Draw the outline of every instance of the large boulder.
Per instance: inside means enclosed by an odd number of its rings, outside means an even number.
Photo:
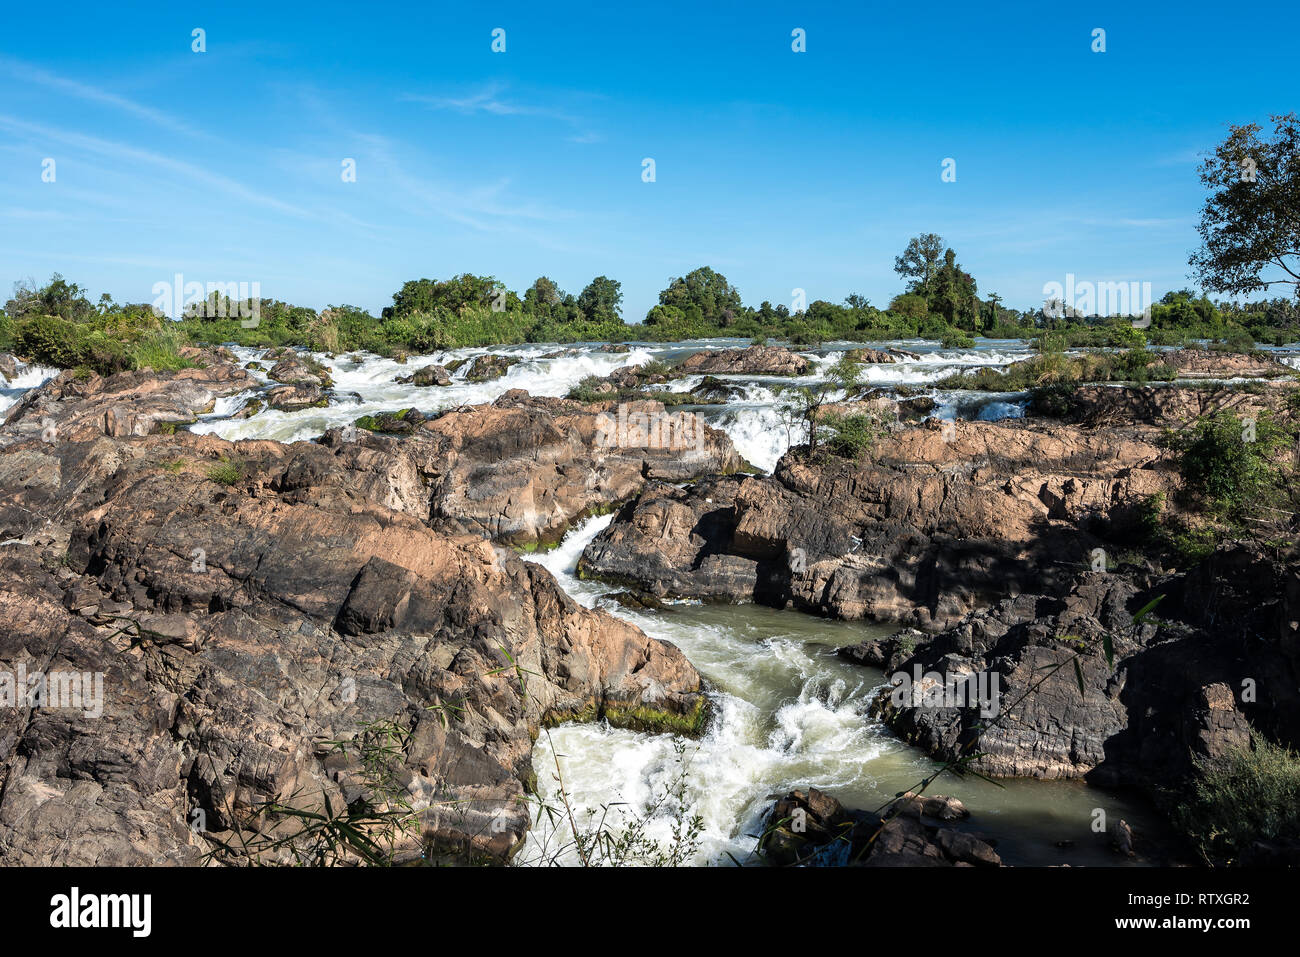
[[[270,379],[285,384],[307,385],[327,388],[332,384],[328,369],[309,357],[294,353],[290,353],[274,364],[267,374]]]
[[[451,376],[447,369],[440,365],[432,364],[418,370],[408,379],[399,378],[398,382],[409,382],[416,387],[447,386],[452,384]]]
[[[1295,386],[1289,382],[1280,382],[1264,391],[1237,391],[1225,386],[1221,388],[1165,386],[1120,387],[1097,385],[1080,386],[1064,397],[1066,420],[1085,424],[1092,428],[1132,424],[1184,428],[1196,422],[1199,418],[1221,412],[1228,412],[1241,418],[1258,417],[1266,411],[1278,412]],[[1032,412],[1043,411],[1033,406]]]
[[[519,362],[521,358],[492,354],[486,354],[475,357],[468,365],[464,377],[468,382],[481,382],[503,377],[511,367]]]
[[[1281,378],[1295,375],[1295,370],[1263,353],[1239,353],[1198,349],[1181,349],[1163,354],[1162,361],[1175,370],[1179,378]]]
[[[953,822],[969,817],[969,813],[958,799],[937,795],[917,795],[909,791],[888,806],[881,817],[869,812],[846,809],[836,798],[815,788],[797,789],[777,799],[765,818],[765,827],[756,850],[768,864],[780,865],[897,867],[902,866],[1001,866],[1002,861],[987,838],[952,827]]]
[[[744,463],[725,434],[708,426],[694,412],[669,412],[658,401],[632,402],[602,408],[565,400],[541,400],[513,390],[489,405],[457,408],[429,421],[406,452],[427,478],[432,515],[449,518],[497,539],[516,544],[557,541],[575,520],[634,497],[650,481],[683,481],[706,474],[736,472]]]
[[[1080,778],[1106,785],[1141,783],[1158,793],[1194,776],[1198,761],[1213,760],[1250,745],[1252,728],[1292,745],[1300,738],[1300,564],[1271,557],[1254,545],[1224,548],[1187,572],[1169,575],[1086,572],[1063,597],[1022,596],[969,615],[929,640],[914,633],[873,645],[855,646],[845,657],[884,668],[893,687],[882,690],[872,710],[900,737],[944,761],[979,753],[972,767],[988,775],[1048,778]],[[967,698],[917,695],[916,680],[955,689],[978,675],[997,692],[992,716]],[[1134,613],[1158,598],[1155,617],[1134,621]]]
[[[786,376],[806,375],[811,363],[806,357],[780,346],[753,345],[745,349],[707,350],[695,353],[688,357],[677,367],[680,372],[686,374],[732,374]]]
[[[291,412],[316,407],[325,407],[328,403],[328,397],[318,385],[303,381],[273,387],[266,393],[265,400],[267,407],[281,411]]]

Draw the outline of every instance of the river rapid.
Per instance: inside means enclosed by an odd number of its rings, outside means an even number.
[[[557,806],[560,783],[579,823],[603,816],[613,831],[636,818],[646,818],[647,836],[669,842],[675,818],[698,816],[703,822],[694,864],[752,863],[754,846],[773,796],[803,785],[821,787],[850,807],[875,809],[919,782],[937,767],[924,754],[900,742],[866,712],[883,674],[839,659],[833,649],[894,630],[885,625],[834,621],[762,607],[676,603],[660,611],[632,612],[608,597],[613,588],[574,577],[575,564],[587,543],[613,519],[607,514],[574,527],[555,550],[527,557],[550,569],[566,592],[583,605],[602,608],[679,647],[712,685],[713,718],[702,739],[685,741],[591,724],[562,726],[542,733],[533,752],[541,799]],[[674,362],[697,350],[748,345],[740,339],[632,345],[626,353],[604,351],[597,345],[535,345],[451,350],[399,363],[368,354],[316,356],[332,373],[335,394],[329,408],[293,412],[263,411],[246,419],[232,418],[255,392],[224,398],[191,429],[231,439],[309,440],[369,413],[414,407],[429,415],[452,407],[491,401],[511,388],[537,395],[562,396],[585,377],[656,359]],[[998,786],[974,777],[945,776],[930,789],[964,800],[973,815],[963,826],[996,839],[999,853],[1010,864],[1130,864],[1109,849],[1107,837],[1092,828],[1098,808],[1150,833],[1160,831],[1159,817],[1143,802],[1075,782],[1005,781]],[[1007,364],[1030,355],[1026,342],[980,340],[973,349],[945,350],[931,342],[905,341],[872,344],[909,350],[920,358],[861,367],[866,384],[924,390],[936,400],[935,416],[992,419],[1023,416],[1027,396],[935,391],[932,384],[953,372]],[[722,406],[687,406],[727,433],[746,460],[768,472],[790,445],[791,434],[780,412],[779,385],[820,381],[847,343],[832,343],[813,354],[810,375],[796,380],[721,376],[741,386],[740,397]],[[469,383],[460,368],[448,387],[419,388],[394,381],[431,362],[444,363],[490,352],[520,359],[501,379]],[[517,863],[556,863],[555,849],[569,843],[568,823],[540,815]],[[11,382],[0,379],[0,412],[55,372],[27,366]],[[655,800],[671,787],[684,765],[684,808],[658,806]],[[688,391],[701,380],[695,376],[668,384],[673,391]],[[259,350],[234,349],[244,363],[259,358]],[[558,863],[578,863],[571,850]]]

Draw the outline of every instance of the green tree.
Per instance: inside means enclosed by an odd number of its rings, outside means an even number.
[[[928,286],[929,282],[938,270],[942,261],[944,246],[942,238],[936,234],[926,233],[911,239],[902,255],[896,257],[894,269],[901,276],[910,280],[908,288],[911,292]]]
[[[673,278],[659,296],[660,305],[679,308],[685,312],[693,305],[698,307],[705,323],[722,328],[729,327],[739,317],[743,309],[740,293],[723,275],[706,266],[693,270],[684,277]]]
[[[600,275],[594,279],[583,289],[578,298],[577,303],[583,314],[589,319],[602,320],[617,320],[621,318],[621,305],[623,297],[620,282]]]
[[[950,248],[945,251],[942,264],[932,277],[928,285],[930,311],[942,315],[950,325],[972,331],[978,328],[978,300],[975,280],[956,263],[954,251]]]
[[[916,320],[924,319],[928,313],[928,304],[924,296],[913,293],[907,293],[896,297],[890,302],[889,311],[894,314],[906,318]]]
[[[989,318],[988,328],[992,328],[998,326],[1001,320],[1001,313],[1000,304],[1002,300],[999,294],[994,292],[989,294],[987,298]]]
[[[525,293],[524,301],[531,306],[548,308],[563,303],[564,295],[555,282],[547,277],[543,276],[536,279]]]
[[[1210,193],[1203,208],[1198,229],[1202,243],[1189,260],[1203,288],[1231,294],[1242,294],[1281,285],[1290,286],[1300,298],[1300,120],[1295,112],[1269,117],[1275,126],[1272,138],[1261,138],[1260,124],[1230,126],[1229,135],[1199,167],[1200,180]]]
[[[76,284],[65,281],[61,274],[54,272],[49,283],[42,288],[29,281],[15,284],[14,297],[5,304],[5,311],[12,320],[34,315],[55,316],[73,322],[81,322],[96,314],[96,308],[84,295],[86,290]]]
[[[398,318],[413,314],[430,313],[441,307],[457,313],[469,306],[490,306],[503,286],[495,278],[466,273],[443,281],[424,279],[407,281],[393,297],[393,305],[383,309],[383,318]]]

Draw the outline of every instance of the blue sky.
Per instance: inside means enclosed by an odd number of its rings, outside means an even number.
[[[1018,308],[1039,304],[1047,281],[1151,281],[1157,293],[1185,286],[1200,202],[1196,160],[1235,124],[1300,107],[1300,8],[1293,3],[1213,4],[960,5],[755,3],[545,4],[229,4],[9,4],[0,49],[0,284],[57,272],[120,301],[150,301],[156,281],[260,281],[262,295],[318,307],[347,302],[378,311],[406,278],[491,273],[519,291],[543,273],[574,293],[600,273],[623,281],[626,319],[641,319],[669,278],[706,263],[729,276],[749,303],[790,302],[792,288],[832,302],[858,291],[882,307],[902,289],[892,261],[915,233],[939,232],[980,285]],[[791,52],[793,28],[806,30],[807,53]],[[207,53],[191,52],[193,28],[205,29]],[[341,181],[343,159],[356,159],[356,183]],[[506,29],[506,53],[492,53],[492,31]],[[956,159],[956,182],[941,182],[943,159]],[[1090,51],[1096,27],[1106,29],[1106,53]],[[642,182],[643,158],[655,159],[656,182]],[[55,182],[41,181],[44,159],[55,159]]]

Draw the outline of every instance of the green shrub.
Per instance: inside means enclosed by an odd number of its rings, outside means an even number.
[[[880,417],[871,414],[857,413],[848,414],[826,413],[821,418],[823,429],[822,447],[836,456],[856,460],[860,459],[868,453],[876,440],[884,431],[886,426]]]
[[[1280,468],[1271,460],[1284,441],[1284,434],[1266,411],[1253,424],[1225,410],[1198,421],[1192,428],[1181,433],[1171,433],[1167,441],[1178,453],[1178,467],[1188,496],[1215,515],[1239,519],[1248,508],[1270,498],[1269,494],[1280,479]]]
[[[13,335],[15,353],[25,360],[42,365],[60,368],[73,368],[86,363],[81,346],[81,336],[75,323],[52,315],[37,315],[22,320],[15,324]]]
[[[1108,345],[1119,348],[1144,348],[1147,344],[1147,337],[1141,330],[1129,325],[1120,324],[1111,327],[1107,332]]]
[[[567,398],[584,402],[591,402],[607,400],[616,397],[617,392],[600,392],[599,387],[605,382],[601,377],[594,375],[587,375],[577,385],[573,386],[567,394]]]
[[[1137,523],[1137,529],[1140,539],[1145,542],[1157,542],[1163,534],[1163,517],[1166,504],[1166,498],[1164,492],[1157,492],[1143,500],[1138,508]]]
[[[1030,408],[1034,414],[1055,418],[1065,418],[1073,412],[1076,387],[1073,383],[1053,383],[1048,385],[1035,387],[1030,390]]]
[[[1188,566],[1196,564],[1207,558],[1215,551],[1222,536],[1221,530],[1207,525],[1193,527],[1185,524],[1181,524],[1168,535],[1168,544],[1183,565]]]
[[[1252,735],[1251,746],[1232,749],[1220,760],[1199,762],[1199,777],[1192,794],[1175,809],[1175,821],[1191,838],[1207,861],[1232,863],[1259,840],[1300,841],[1300,816],[1295,812],[1300,805],[1300,759],[1294,752],[1270,743],[1258,735]]]
[[[75,320],[52,314],[26,314],[13,323],[13,351],[24,360],[63,369],[78,369],[108,375],[121,371],[149,367],[161,372],[195,366],[194,361],[181,357],[179,350],[189,339],[176,323],[153,316],[146,308],[127,307],[119,310],[81,315]]]
[[[1255,350],[1256,343],[1252,336],[1244,328],[1234,328],[1214,342],[1211,346],[1213,350],[1240,353],[1247,353]]]
[[[206,474],[209,479],[223,485],[234,486],[243,480],[247,474],[247,466],[243,461],[224,459],[209,467]]]

